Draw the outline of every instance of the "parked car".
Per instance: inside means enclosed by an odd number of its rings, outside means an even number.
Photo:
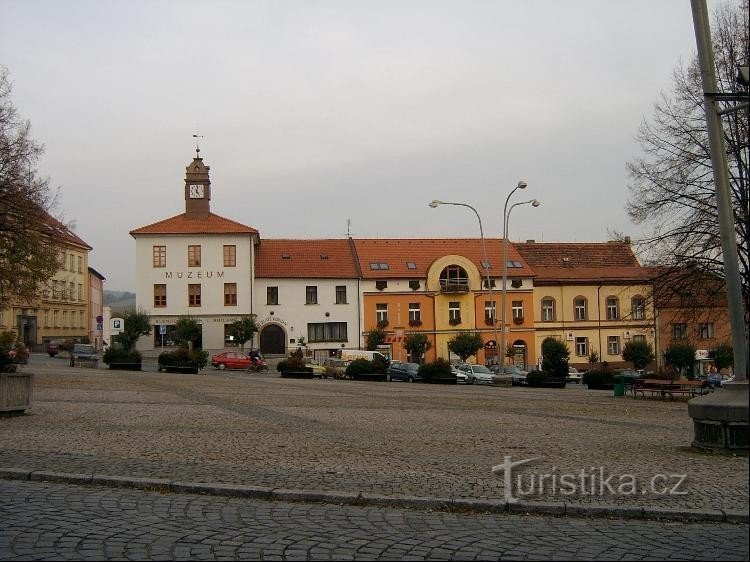
[[[315,378],[327,378],[326,367],[313,360],[307,360],[304,367],[311,369]]]
[[[579,370],[574,367],[569,367],[568,374],[566,378],[566,382],[573,383],[581,384],[582,380],[582,374]]]
[[[734,381],[734,377],[730,377],[729,375],[723,375],[719,373],[709,373],[702,378],[708,382],[709,387],[713,388],[722,387],[725,383]]]
[[[46,351],[50,357],[55,357],[61,350],[64,345],[64,340],[50,340],[46,346]]]
[[[483,365],[469,364],[461,364],[457,366],[457,369],[467,374],[467,384],[473,384],[477,383],[484,384],[493,384],[493,375],[492,371]]]
[[[468,384],[468,376],[466,372],[459,370],[455,365],[451,365],[451,372],[456,378],[457,384]]]
[[[225,353],[216,354],[211,357],[211,365],[216,368],[221,370],[226,369],[239,369],[246,370],[252,363],[252,359],[243,353],[239,352],[230,351]]]
[[[413,382],[423,380],[418,374],[419,364],[415,363],[396,361],[391,361],[391,362],[386,372],[386,377],[388,381],[401,380],[409,382]]]
[[[75,343],[70,353],[70,366],[74,366],[78,361],[80,365],[96,366],[99,358],[96,352],[96,348],[90,344],[85,344]]]
[[[324,361],[324,366],[325,366],[333,370],[335,378],[340,379],[346,377],[346,370],[351,362],[346,360],[335,358],[331,358]]]
[[[527,381],[526,377],[528,374],[528,372],[523,370],[519,367],[515,365],[504,365],[500,374],[509,375],[512,377],[512,386],[527,386]]]

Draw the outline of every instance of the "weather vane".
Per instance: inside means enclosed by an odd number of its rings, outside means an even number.
[[[199,139],[203,138],[203,135],[198,134],[198,130],[196,128],[196,134],[192,134],[193,138],[196,138],[196,158],[199,158],[200,149],[199,146]]]

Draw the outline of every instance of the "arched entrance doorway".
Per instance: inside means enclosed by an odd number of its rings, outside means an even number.
[[[522,340],[517,340],[513,342],[514,355],[512,359],[512,363],[522,369],[526,371],[527,365],[527,348],[526,343]]]
[[[278,324],[269,324],[261,329],[259,338],[260,344],[260,350],[263,355],[284,355],[286,352],[285,342],[286,338],[286,333]]]

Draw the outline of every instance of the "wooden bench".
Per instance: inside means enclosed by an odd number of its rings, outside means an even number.
[[[636,379],[633,384],[632,391],[635,398],[639,392],[645,397],[648,392],[651,396],[658,395],[664,398],[668,395],[673,400],[675,395],[692,397],[697,395],[701,395],[708,391],[708,384],[704,381],[695,380],[691,381],[670,381],[658,379]]]

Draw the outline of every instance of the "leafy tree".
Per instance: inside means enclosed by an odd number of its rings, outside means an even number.
[[[191,350],[195,342],[202,334],[202,327],[194,318],[187,316],[181,316],[175,324],[175,340],[181,345],[186,347]]]
[[[655,357],[652,345],[648,341],[630,341],[626,343],[623,349],[622,356],[624,361],[631,362],[636,370],[645,368]]]
[[[117,340],[126,351],[133,350],[140,336],[150,334],[151,330],[149,315],[140,310],[138,311],[131,310],[123,314],[123,331],[117,336]]]
[[[733,354],[733,349],[731,345],[725,343],[719,345],[708,354],[714,362],[715,366],[719,370],[733,366],[734,357]]]
[[[49,181],[38,176],[37,163],[44,149],[30,138],[30,123],[20,118],[10,98],[12,88],[6,68],[0,66],[0,309],[12,302],[33,302],[46,282],[59,270],[59,239],[68,233],[67,228],[48,213],[55,200],[50,194]]]
[[[241,318],[230,324],[227,330],[229,335],[232,336],[235,341],[239,343],[241,351],[244,351],[244,345],[246,342],[251,340],[258,331],[258,327],[256,323],[256,314],[250,314]]]
[[[460,357],[461,361],[464,362],[471,356],[476,355],[477,353],[484,345],[480,334],[476,332],[462,331],[455,335],[448,343],[448,349]]]
[[[408,333],[403,344],[403,348],[409,353],[414,361],[418,363],[421,363],[426,352],[432,347],[432,343],[426,335],[421,333]]]
[[[693,368],[695,361],[696,348],[690,343],[680,344],[674,343],[669,346],[665,352],[665,360],[667,364],[671,365],[678,374],[686,374],[688,378],[692,378],[693,374]]]
[[[688,267],[724,280],[723,261],[700,70],[697,57],[686,65],[679,65],[673,73],[671,93],[662,95],[656,104],[651,119],[642,123],[637,138],[644,155],[627,164],[632,179],[627,210],[634,223],[646,225],[649,231],[637,244],[644,252],[646,258],[679,269]],[[750,125],[747,109],[724,114],[722,120],[737,241],[739,263],[746,322],[750,311],[750,152],[748,145],[748,129]],[[727,94],[740,94],[743,88],[736,81],[738,65],[748,65],[750,37],[748,30],[748,0],[722,4],[715,10],[711,27],[718,91]],[[702,275],[686,275],[682,282],[699,288],[702,284]],[[720,102],[723,107],[729,107],[737,102]],[[696,299],[687,298],[685,305],[690,305]]]
[[[547,373],[552,377],[564,380],[568,374],[568,367],[569,351],[565,343],[553,337],[548,337],[543,340],[541,348],[543,359],[542,366],[542,370]]]
[[[366,349],[370,351],[375,351],[379,345],[385,344],[387,336],[383,328],[378,327],[368,332],[365,339]]]

